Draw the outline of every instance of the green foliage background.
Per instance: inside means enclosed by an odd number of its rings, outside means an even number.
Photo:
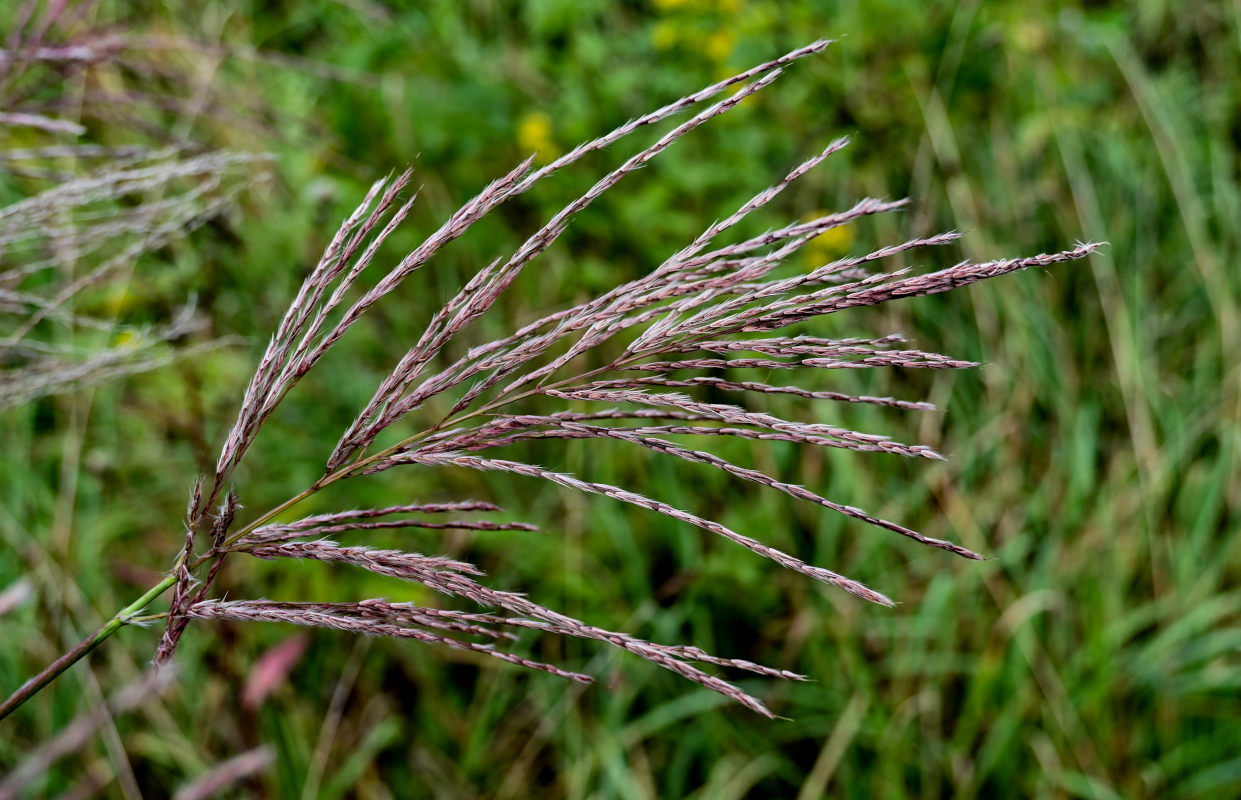
[[[812,376],[816,388],[842,386],[937,401],[942,414],[775,403],[772,409],[929,443],[951,456],[946,466],[781,446],[717,443],[721,453],[993,557],[968,563],[704,470],[653,459],[620,443],[529,447],[524,458],[658,496],[864,581],[902,601],[893,611],[867,606],[656,515],[513,478],[430,472],[391,473],[329,493],[313,510],[466,497],[494,500],[544,532],[420,539],[413,548],[475,558],[495,582],[598,624],[808,673],[811,684],[743,683],[791,720],[766,721],[636,659],[591,646],[545,639],[522,641],[521,650],[599,674],[593,689],[418,645],[315,633],[287,680],[256,709],[239,699],[259,655],[300,632],[274,627],[195,624],[184,639],[180,685],[115,723],[77,759],[63,761],[37,788],[51,795],[75,782],[85,767],[132,770],[144,792],[159,797],[247,746],[271,744],[277,765],[239,792],[262,796],[671,798],[1230,797],[1241,791],[1241,467],[1241,172],[1241,7],[1235,3],[824,2],[539,0],[530,3],[210,2],[191,4],[103,2],[84,22],[150,36],[186,36],[217,49],[156,51],[212,98],[205,111],[176,123],[199,142],[274,152],[276,180],[222,219],[137,266],[122,309],[127,320],[162,319],[192,290],[216,334],[241,334],[249,343],[145,375],[0,415],[0,590],[26,575],[37,599],[0,619],[0,691],[6,692],[139,593],[175,555],[186,494],[197,471],[212,463],[256,359],[302,277],[372,179],[413,161],[422,190],[414,214],[387,253],[393,259],[533,147],[561,151],[700,86],[822,36],[844,37],[824,54],[795,66],[759,99],[694,134],[604,197],[519,281],[471,342],[640,273],[834,137],[849,133],[855,143],[795,187],[756,228],[874,195],[915,198],[909,213],[855,229],[843,249],[956,227],[969,233],[959,251],[918,255],[916,266],[1063,249],[1079,239],[1111,243],[1090,261],[1003,278],[964,291],[832,317],[810,329],[830,336],[907,332],[921,347],[987,363],[969,374]],[[256,514],[310,484],[342,428],[464,275],[502,254],[637,144],[625,142],[512,203],[404,285],[286,403],[239,476],[243,504]],[[128,629],[0,727],[0,772],[143,668],[159,630]],[[408,586],[320,566],[234,561],[221,580],[230,598],[419,599]],[[104,119],[86,120],[91,141],[126,144],[143,134]],[[0,197],[9,202],[46,185],[14,175],[0,177]],[[94,79],[123,86],[139,78],[103,67]]]

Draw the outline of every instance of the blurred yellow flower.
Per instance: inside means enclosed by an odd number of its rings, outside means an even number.
[[[546,163],[555,159],[560,152],[552,136],[553,122],[548,114],[536,111],[525,115],[519,123],[517,133],[518,144],[522,152],[537,152],[536,162]]]
[[[810,241],[805,248],[806,259],[813,268],[835,260],[848,253],[853,241],[853,234],[849,225],[843,225],[829,229]],[[807,217],[806,221],[824,216],[828,212],[818,212]]]
[[[654,0],[656,11],[671,18],[658,21],[651,29],[652,41],[658,50],[667,50],[681,44],[700,52],[717,65],[726,60],[735,48],[737,37],[731,24],[733,20],[725,19],[724,15],[734,14],[741,9],[741,0]]]
[[[129,309],[134,304],[134,297],[126,285],[115,285],[108,292],[104,300],[104,305],[108,314],[112,316],[118,316],[123,312]]]
[[[126,350],[136,349],[141,343],[141,337],[136,333],[132,331],[120,331],[114,338],[114,346],[119,349]]]
[[[680,37],[680,33],[678,25],[671,21],[665,20],[657,23],[652,30],[652,41],[656,48],[660,50],[668,50],[675,46]]]
[[[724,12],[734,12],[740,9],[741,0],[654,0],[654,5],[657,11],[664,13],[680,10],[695,11],[703,11],[714,10]]]
[[[731,30],[721,29],[710,35],[704,43],[704,51],[710,60],[718,63],[726,60],[732,52],[736,42],[736,36]]]

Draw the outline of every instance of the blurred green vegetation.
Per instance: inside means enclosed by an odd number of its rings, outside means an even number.
[[[0,691],[5,693],[141,591],[174,557],[188,487],[213,460],[264,342],[335,227],[376,176],[414,162],[420,200],[387,253],[396,258],[473,193],[535,148],[546,158],[700,86],[822,36],[844,37],[824,54],[794,66],[761,97],[690,136],[592,206],[475,331],[475,344],[558,304],[588,297],[647,269],[833,137],[849,133],[855,142],[793,188],[756,227],[848,205],[863,195],[915,198],[909,213],[861,226],[826,246],[845,250],[955,227],[969,234],[957,252],[920,253],[913,266],[1058,250],[1082,239],[1111,243],[1090,261],[1011,276],[958,292],[831,317],[808,329],[828,336],[905,332],[924,348],[987,362],[971,373],[808,376],[817,385],[927,397],[946,410],[931,415],[773,401],[772,410],[927,442],[951,456],[946,466],[765,444],[711,442],[723,454],[993,556],[969,563],[708,471],[651,458],[620,443],[560,443],[521,451],[545,465],[645,491],[859,579],[903,601],[895,610],[870,607],[657,515],[510,477],[427,471],[386,474],[328,492],[314,509],[471,497],[494,500],[544,532],[421,539],[414,548],[474,558],[500,585],[598,624],[808,673],[811,684],[742,681],[788,720],[766,721],[628,655],[547,638],[521,642],[520,650],[599,674],[593,689],[420,645],[315,633],[285,683],[256,709],[239,702],[248,675],[263,651],[301,632],[276,627],[193,624],[181,647],[182,681],[164,697],[112,722],[80,762],[65,761],[38,786],[50,796],[77,781],[83,764],[132,771],[143,790],[158,797],[247,746],[273,745],[277,766],[243,790],[260,796],[673,798],[1234,797],[1241,791],[1241,467],[1241,172],[1241,5],[1222,3],[818,2],[537,0],[526,4],[212,1],[203,3],[101,2],[79,24],[200,45],[149,49],[146,63],[176,67],[186,86],[99,64],[71,87],[153,85],[168,97],[210,97],[199,115],[160,108],[142,119],[207,145],[272,150],[278,179],[224,218],[138,264],[122,315],[158,320],[194,291],[215,335],[240,334],[248,343],[157,372],[7,412],[0,419],[0,590],[27,578],[36,599],[0,619]],[[465,276],[504,252],[639,143],[626,141],[508,205],[405,284],[287,402],[238,475],[244,504],[256,514],[305,487],[375,384]],[[0,771],[139,671],[154,650],[159,630],[127,629],[2,726]],[[408,586],[320,566],[234,562],[219,587],[232,598],[312,599],[415,598]],[[103,117],[86,121],[90,140],[119,145],[153,133]],[[11,173],[0,178],[6,203],[47,184]]]

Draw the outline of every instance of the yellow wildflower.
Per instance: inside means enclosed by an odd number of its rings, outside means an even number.
[[[810,241],[805,248],[806,258],[813,268],[840,258],[848,253],[853,241],[853,234],[849,225],[842,225],[827,230]],[[824,216],[827,212],[818,212],[807,217],[807,221]]]
[[[660,50],[668,50],[674,47],[677,43],[680,37],[680,31],[678,25],[674,22],[669,20],[665,20],[657,23],[652,29],[652,41],[656,48]]]
[[[555,159],[560,152],[552,136],[553,124],[551,117],[545,113],[536,111],[528,114],[523,117],[518,126],[517,137],[520,149],[524,152],[537,152],[536,162],[546,163]]]
[[[106,312],[112,316],[118,316],[130,308],[131,308],[134,302],[134,297],[126,285],[115,285],[108,292],[104,299],[104,304]]]
[[[720,29],[706,38],[703,49],[708,58],[715,62],[723,62],[731,54],[736,42],[736,35],[729,29]]]
[[[708,11],[713,10],[721,12],[734,12],[740,10],[741,0],[654,0],[654,6],[658,12],[665,13],[681,10],[690,11]]]

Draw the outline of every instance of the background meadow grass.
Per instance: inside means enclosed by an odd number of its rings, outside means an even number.
[[[272,797],[1089,797],[1233,797],[1241,790],[1241,465],[1241,91],[1241,7],[1235,3],[1074,4],[657,0],[646,4],[544,0],[503,8],[489,3],[267,3],[218,0],[201,4],[100,3],[84,22],[210,46],[151,49],[146,57],[181,68],[211,100],[202,113],[152,112],[149,121],[204,144],[273,152],[275,181],[246,195],[236,212],[145,258],[111,309],[126,321],[160,321],[194,291],[213,335],[239,334],[248,341],[159,371],[6,411],[0,418],[0,590],[27,579],[35,599],[0,618],[0,688],[6,692],[139,593],[175,556],[186,495],[197,471],[212,463],[263,344],[332,231],[376,176],[413,161],[422,194],[387,253],[400,255],[479,188],[535,149],[547,158],[661,103],[820,36],[845,37],[730,115],[694,133],[586,212],[481,324],[478,342],[559,303],[583,299],[644,271],[832,138],[849,133],[855,143],[792,188],[778,206],[783,219],[846,206],[863,195],[915,198],[911,210],[815,243],[821,257],[954,227],[970,235],[935,263],[1057,250],[1079,239],[1111,243],[1088,261],[1007,277],[963,291],[831,317],[808,331],[843,336],[905,332],[921,347],[988,364],[968,373],[818,375],[814,385],[936,401],[936,414],[775,402],[772,409],[927,443],[950,455],[946,465],[766,443],[711,442],[722,454],[992,556],[986,563],[958,561],[786,497],[611,442],[523,446],[523,457],[600,481],[630,485],[860,580],[902,601],[893,611],[868,606],[657,515],[509,476],[417,470],[331,488],[318,510],[466,497],[493,500],[543,533],[425,534],[412,548],[466,554],[495,580],[588,621],[807,673],[815,683],[741,682],[791,721],[767,721],[625,654],[545,637],[521,648],[601,676],[593,689],[421,645],[255,625],[193,624],[181,645],[182,680],[162,697],[108,724],[78,762],[64,761],[39,786],[50,796],[93,768],[159,797],[246,747],[272,745],[276,764],[242,791]],[[607,151],[506,206],[405,284],[275,416],[239,477],[244,505],[258,513],[314,481],[340,429],[465,275],[503,253],[622,156]],[[0,738],[0,771],[144,668],[159,633],[129,628],[8,721]],[[289,566],[233,560],[220,581],[229,597],[420,599],[407,585],[314,564]],[[308,645],[283,682],[259,705],[239,700],[260,655],[294,637]],[[178,97],[185,92],[103,64],[65,91],[140,85]],[[89,140],[121,145],[151,135],[103,118],[85,120]],[[0,177],[0,200],[11,202],[48,184],[10,173]]]

